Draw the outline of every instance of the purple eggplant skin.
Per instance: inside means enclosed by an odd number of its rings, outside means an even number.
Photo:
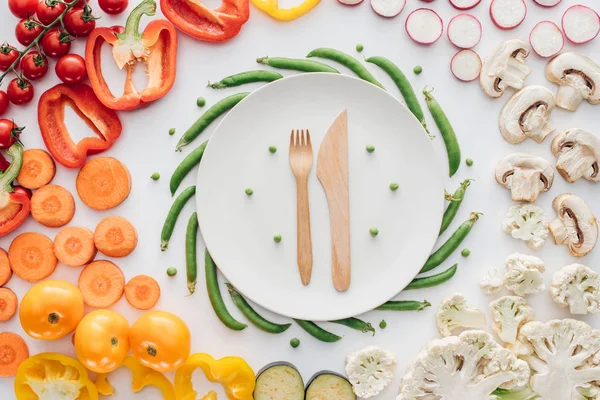
[[[260,381],[263,374],[267,373],[269,371],[279,367],[287,367],[293,369],[297,373],[297,377],[298,381],[296,383],[298,388],[304,388],[304,382],[300,373],[296,367],[292,364],[288,362],[282,361],[278,361],[269,364],[263,367],[256,375],[256,380],[257,384],[254,393],[253,398],[256,400],[265,400],[271,397],[259,397],[260,395],[259,390],[261,390],[262,386]],[[304,399],[304,390],[300,391],[294,391],[294,393],[298,395],[298,399]],[[279,392],[283,391],[280,388],[278,391]]]
[[[344,376],[336,372],[327,370],[323,370],[316,373],[309,379],[305,391],[305,398],[308,399],[309,391],[314,382],[319,378],[324,376],[329,375],[337,379],[343,380],[348,386],[350,390],[348,395],[343,398],[337,398],[334,400],[356,400],[357,398],[353,391],[352,386],[348,379]],[[326,398],[324,397],[318,397],[321,398]]]

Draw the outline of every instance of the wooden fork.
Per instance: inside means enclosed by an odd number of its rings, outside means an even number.
[[[301,280],[304,285],[310,284],[313,263],[308,192],[308,178],[312,165],[312,161],[313,155],[309,131],[307,130],[292,130],[290,138],[290,144],[289,153],[291,168],[296,178],[297,190],[297,259]]]

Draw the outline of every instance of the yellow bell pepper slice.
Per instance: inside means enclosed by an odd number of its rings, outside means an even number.
[[[88,377],[88,372],[78,360],[58,353],[46,352],[28,358],[22,362],[18,369],[14,384],[15,393],[18,400],[58,399],[65,400],[98,400],[98,393],[94,384]]]
[[[255,386],[255,375],[252,369],[245,360],[239,357],[230,356],[216,360],[207,354],[201,353],[197,353],[188,357],[185,364],[180,367],[176,372],[175,377],[175,388],[177,400],[195,400],[198,392],[193,389],[192,380],[192,373],[197,368],[201,368],[209,381],[220,383],[224,388],[229,400],[253,400],[253,394]],[[204,400],[217,400],[216,393],[210,392],[201,399]]]
[[[279,0],[252,0],[252,2],[255,6],[275,19],[282,21],[288,21],[296,19],[306,14],[320,3],[320,0],[305,0],[302,4],[286,9],[279,8]]]
[[[133,356],[127,356],[120,367],[126,367],[132,371],[132,388],[133,392],[138,392],[147,386],[153,386],[158,388],[162,393],[164,400],[175,400],[175,392],[172,384],[166,376],[159,372],[142,365]],[[99,394],[107,396],[114,394],[115,390],[109,382],[107,378],[109,374],[98,374],[95,384]]]

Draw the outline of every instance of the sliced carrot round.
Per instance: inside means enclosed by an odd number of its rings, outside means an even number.
[[[127,219],[116,216],[112,216],[104,219],[98,224],[94,232],[94,243],[97,249],[102,253],[111,257],[123,257],[129,255],[135,248],[137,244],[137,233],[133,225]]]
[[[13,272],[19,277],[30,282],[36,282],[47,278],[56,268],[58,261],[54,253],[53,244],[49,238],[39,233],[31,232],[26,232],[16,237],[12,242],[9,248],[8,253],[9,262]]]
[[[87,265],[81,272],[78,283],[78,286],[83,296],[85,303],[90,306],[100,308],[105,308],[114,304],[122,297],[125,283],[124,277],[120,268],[110,261],[100,260],[102,261],[95,261]]]
[[[56,167],[53,159],[45,150],[39,149],[29,149],[24,151],[23,156],[23,164],[17,178],[19,184],[24,187],[30,189],[38,189],[50,183],[54,177],[56,172]]]
[[[21,363],[29,357],[29,351],[27,346],[22,337],[11,332],[0,332],[0,377],[11,377],[16,375],[17,370]]]
[[[128,170],[121,162],[114,158],[106,157],[98,157],[87,162],[81,169],[76,180],[76,189],[82,201],[92,209],[101,210],[105,210],[115,207],[123,202],[129,195],[131,188],[131,178]]]
[[[0,286],[4,285],[9,281],[12,276],[12,270],[9,261],[7,252],[3,249],[0,248]]]
[[[56,236],[54,240],[54,251],[57,258],[64,264],[68,266],[78,267],[87,264],[93,260],[97,252],[94,242],[92,231],[87,228],[79,226],[71,226],[62,229]]]
[[[0,288],[0,322],[8,321],[10,319],[15,315],[17,309],[18,303],[18,299],[15,293],[11,289],[7,288]]]
[[[147,275],[137,275],[128,281],[127,285],[125,287],[125,295],[128,302],[134,307],[141,310],[146,310],[151,308],[156,304],[160,297],[160,287],[155,279]]]
[[[47,185],[35,191],[31,199],[31,213],[34,219],[41,224],[48,227],[60,227],[65,225],[71,221],[75,212],[75,203],[72,194],[61,186],[55,185]]]

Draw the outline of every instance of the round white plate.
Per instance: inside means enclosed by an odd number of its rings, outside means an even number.
[[[247,298],[276,313],[289,317],[318,321],[345,318],[369,311],[395,296],[414,278],[428,257],[437,238],[443,212],[444,194],[441,171],[429,138],[415,117],[394,97],[375,86],[358,79],[342,75],[313,73],[297,75],[276,81],[252,93],[231,111],[218,126],[206,149],[199,169],[196,198],[199,223],[204,240],[221,272]],[[343,109],[348,109],[349,168],[352,280],[349,290],[342,293],[334,289],[331,276],[331,237],[327,199],[315,172],[319,146],[329,126]],[[288,156],[291,129],[309,129],[314,153],[309,188],[314,263],[311,283],[305,287],[301,283],[296,260],[296,187]],[[394,192],[389,189],[390,182],[399,182],[400,188]],[[379,235],[373,238],[368,231],[372,227],[379,228]],[[364,149],[368,143],[377,149],[371,154]],[[277,232],[284,238],[276,244],[273,237]],[[252,197],[245,194],[246,187],[254,190]],[[277,146],[277,153],[271,154],[267,148]]]

